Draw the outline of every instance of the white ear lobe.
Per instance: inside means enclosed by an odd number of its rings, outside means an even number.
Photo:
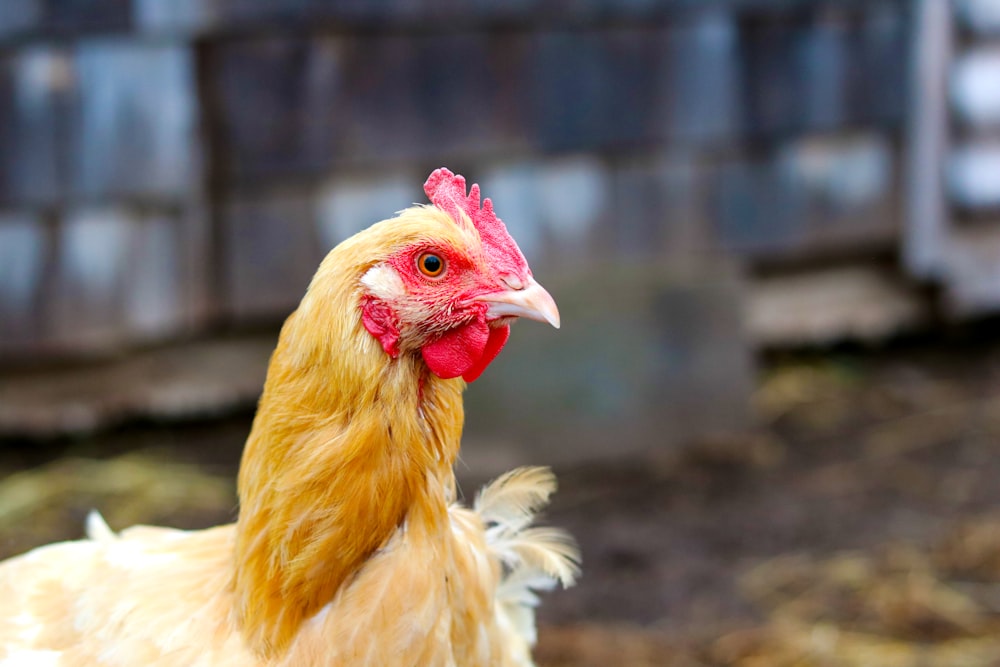
[[[370,294],[387,302],[391,302],[406,295],[404,283],[398,274],[390,265],[382,263],[375,266],[368,270],[361,279],[361,283],[365,286]]]

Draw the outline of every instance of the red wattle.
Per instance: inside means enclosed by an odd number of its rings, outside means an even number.
[[[421,351],[424,360],[432,372],[444,379],[450,379],[464,375],[477,365],[488,346],[490,338],[490,329],[484,321],[477,320],[450,331],[438,339],[424,346]]]
[[[467,382],[472,382],[477,379],[491,362],[495,359],[502,349],[509,338],[510,328],[507,324],[502,326],[490,329],[489,339],[478,361],[469,369],[463,373],[463,379]]]

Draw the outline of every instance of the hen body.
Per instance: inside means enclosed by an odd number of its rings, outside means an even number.
[[[235,524],[196,532],[137,525],[116,536],[92,514],[89,539],[50,545],[5,562],[0,571],[0,598],[7,613],[0,622],[0,666],[9,667],[108,665],[193,666],[218,667],[340,665],[529,665],[533,641],[532,594],[526,584],[545,585],[549,577],[543,568],[525,566],[509,575],[504,589],[499,578],[503,544],[488,545],[481,514],[452,504],[448,511],[449,532],[432,536],[401,530],[360,570],[355,581],[302,625],[284,654],[268,659],[254,653],[241,635],[233,610],[235,599],[230,580],[235,539]],[[514,511],[525,499],[539,501],[551,491],[552,477],[542,469],[523,469],[506,481],[532,488],[498,507],[497,512]],[[560,550],[558,544],[549,556],[557,569]],[[533,548],[550,549],[543,538]]]
[[[194,666],[499,666],[532,664],[534,591],[572,583],[578,558],[571,540],[560,531],[529,526],[556,486],[549,471],[532,467],[507,474],[482,492],[471,510],[456,504],[453,472],[462,426],[461,375],[473,380],[505,342],[510,318],[521,314],[551,321],[555,307],[524,266],[493,276],[492,264],[507,261],[488,246],[499,242],[489,202],[457,201],[457,185],[465,198],[465,181],[439,169],[440,188],[427,187],[438,208],[417,206],[348,240],[328,254],[298,309],[284,325],[240,468],[240,517],[237,524],[192,532],[141,526],[114,534],[95,513],[88,522],[89,539],[46,546],[0,564],[0,667],[113,665]],[[406,274],[413,256],[419,264],[432,251],[451,264],[447,281]],[[465,291],[445,305],[435,301],[451,283]]]

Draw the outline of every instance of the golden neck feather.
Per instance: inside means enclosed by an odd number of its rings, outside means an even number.
[[[329,603],[372,554],[388,540],[409,515],[447,528],[447,506],[454,483],[452,466],[458,453],[463,417],[461,380],[441,380],[429,374],[421,361],[409,353],[392,360],[360,324],[356,287],[322,274],[328,264],[336,268],[336,251],[329,256],[298,310],[287,320],[269,367],[267,380],[243,457],[239,478],[240,513],[237,528],[234,583],[238,618],[246,641],[263,655],[276,655],[285,649],[303,622]]]

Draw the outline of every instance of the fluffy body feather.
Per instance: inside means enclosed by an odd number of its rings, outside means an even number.
[[[573,583],[579,558],[570,537],[559,531],[529,525],[556,486],[549,471],[532,467],[511,472],[484,489],[471,510],[456,505],[453,470],[462,429],[461,374],[477,376],[504,343],[510,312],[526,312],[518,299],[531,283],[530,272],[496,278],[503,285],[519,284],[512,305],[481,305],[472,283],[487,281],[492,256],[473,216],[464,215],[460,208],[415,207],[344,242],[326,257],[300,306],[284,325],[244,454],[239,481],[241,512],[237,524],[193,532],[138,526],[116,535],[95,515],[88,520],[89,539],[46,546],[0,564],[0,667],[118,665],[245,667],[260,665],[498,666],[531,664],[536,591]],[[466,291],[444,306],[425,295],[445,283],[407,284],[408,252],[428,248],[442,254],[453,266],[448,279]]]
[[[0,597],[4,606],[0,628],[0,665],[7,667],[117,665],[240,667],[255,665],[307,666],[312,665],[531,665],[530,648],[534,642],[533,589],[545,590],[560,580],[568,586],[575,575],[572,548],[562,535],[549,554],[547,544],[523,542],[513,532],[494,542],[484,528],[484,516],[453,504],[446,509],[446,533],[433,533],[423,517],[414,517],[365,563],[354,580],[302,623],[280,655],[262,656],[246,641],[234,610],[238,600],[232,585],[232,559],[237,536],[233,525],[197,532],[138,526],[116,535],[102,532],[86,540],[49,545],[6,562],[0,570]],[[546,470],[524,468],[512,477],[531,477],[551,488],[553,480]],[[516,505],[497,507],[502,514],[516,513]]]

